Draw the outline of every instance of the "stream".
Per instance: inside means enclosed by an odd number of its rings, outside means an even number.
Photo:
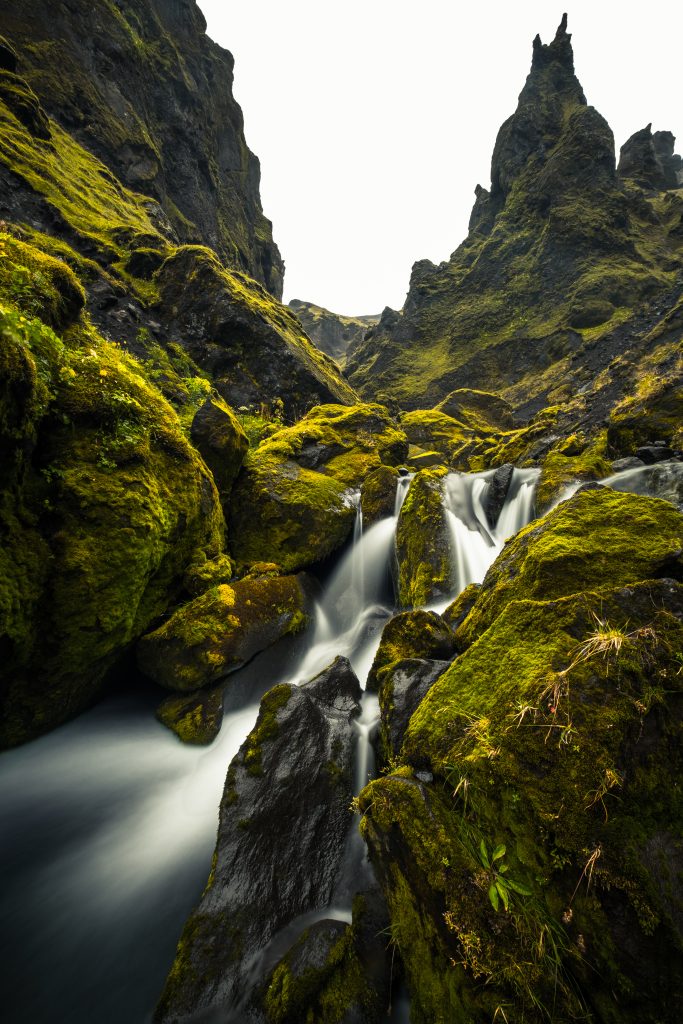
[[[412,478],[399,479],[394,515],[364,530],[359,506],[354,537],[325,584],[311,627],[303,634],[279,642],[228,679],[223,728],[211,748],[187,747],[155,720],[153,711],[159,695],[131,691],[108,699],[47,736],[0,756],[0,869],[3,881],[0,907],[4,1018],[9,1024],[144,1024],[149,1021],[171,964],[180,930],[205,886],[216,837],[217,813],[228,764],[255,723],[262,694],[277,682],[301,682],[317,674],[339,654],[346,655],[364,685],[386,621],[396,612],[392,578],[396,522]],[[491,473],[448,475],[444,493],[456,583],[449,598],[432,607],[441,612],[468,583],[481,581],[506,540],[532,519],[538,470],[516,470],[495,530],[489,527],[484,509]],[[376,695],[366,694],[356,727],[359,735],[355,791],[362,788],[374,772],[373,738],[379,715]],[[605,482],[616,488],[651,493],[653,474],[680,500],[682,463],[620,472]],[[334,912],[326,916],[345,916],[350,879],[364,865],[364,847],[359,837],[350,839]],[[410,1018],[405,994],[396,1000],[391,1020],[403,1024]]]

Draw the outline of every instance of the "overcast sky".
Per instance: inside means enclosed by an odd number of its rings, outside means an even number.
[[[465,4],[456,0],[240,0],[197,0],[208,19],[208,34],[235,56],[235,94],[244,111],[247,143],[262,161],[262,203],[286,263],[285,300],[303,298],[346,314],[365,314],[403,305],[413,261],[426,257],[436,262],[446,259],[465,236],[476,183],[489,187],[491,152],[499,126],[514,109],[530,65],[532,39],[538,31],[545,43],[551,40],[565,8],[569,14],[577,72],[587,98],[610,122],[618,149],[629,135],[652,121],[654,130],[669,129],[683,142],[683,97],[680,56],[683,33],[683,5],[672,0],[627,3],[604,0],[567,0],[556,7],[544,0],[492,0]]]

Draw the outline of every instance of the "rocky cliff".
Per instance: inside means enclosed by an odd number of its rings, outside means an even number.
[[[315,304],[295,299],[289,302],[289,306],[298,318],[309,336],[320,350],[328,355],[343,367],[348,354],[360,346],[369,328],[376,325],[380,315],[372,316],[352,317],[334,313]]]
[[[603,117],[588,104],[574,72],[572,45],[565,16],[551,44],[534,39],[532,66],[514,114],[501,126],[494,149],[489,190],[478,185],[467,238],[447,261],[437,266],[425,260],[414,264],[407,301],[401,311],[385,310],[379,324],[347,360],[349,381],[366,396],[395,400],[408,409],[433,407],[455,387],[494,391],[509,401],[521,421],[527,421],[545,407],[563,407],[563,430],[593,428],[628,396],[644,396],[652,384],[652,370],[663,380],[675,381],[683,282],[683,198],[680,161],[670,132],[638,132],[625,146],[617,169],[612,132]]]
[[[284,268],[269,222],[262,213],[259,191],[260,164],[245,142],[242,112],[232,94],[234,57],[207,37],[205,20],[195,0],[99,0],[93,3],[70,0],[56,4],[43,0],[26,0],[0,9],[0,30],[21,53],[21,74],[27,79],[47,114],[99,159],[128,187],[152,197],[161,205],[178,242],[209,245],[230,268],[246,272],[280,298]]]

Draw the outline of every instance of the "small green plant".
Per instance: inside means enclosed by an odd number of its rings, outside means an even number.
[[[494,910],[498,913],[501,903],[506,913],[509,909],[510,901],[512,892],[526,897],[531,896],[531,891],[524,885],[506,876],[509,866],[503,862],[506,852],[506,845],[500,844],[489,853],[485,840],[482,839],[479,848],[479,858],[482,865],[489,874],[490,878],[490,884],[488,888],[488,896]]]

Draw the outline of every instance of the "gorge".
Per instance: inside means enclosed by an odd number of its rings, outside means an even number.
[[[233,57],[210,40],[195,0],[27,0],[0,12],[0,784],[4,1005],[9,1022],[339,1024],[480,1022],[678,1024],[683,1008],[683,431],[683,167],[670,132],[637,131],[615,157],[612,133],[577,81],[566,14],[550,44],[534,39],[529,78],[494,147],[490,190],[478,186],[468,236],[445,263],[416,262],[404,308],[368,317],[339,317],[309,302],[281,303],[284,265],[259,199],[259,162],[246,145],[241,111],[232,94]]]

